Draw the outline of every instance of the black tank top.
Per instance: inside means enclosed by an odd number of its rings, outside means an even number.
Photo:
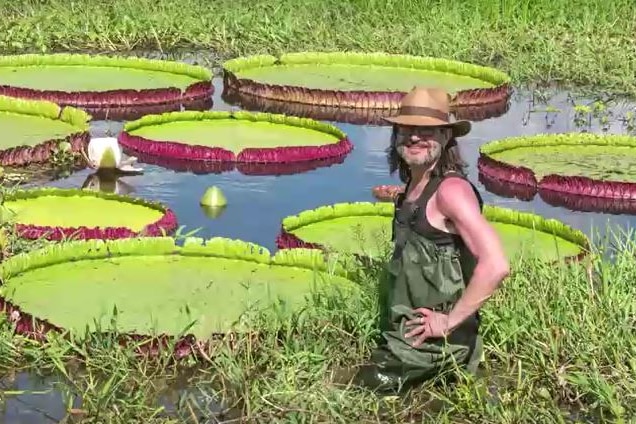
[[[439,245],[456,244],[464,244],[460,235],[443,231],[431,225],[426,215],[426,206],[431,197],[435,194],[441,183],[448,177],[458,177],[463,179],[470,184],[478,200],[481,211],[483,207],[483,201],[481,196],[476,188],[465,176],[458,172],[452,171],[442,176],[433,176],[427,184],[419,197],[413,202],[408,202],[405,200],[410,182],[407,185],[405,191],[397,196],[395,203],[395,215],[394,219],[404,225],[408,225],[415,232]]]

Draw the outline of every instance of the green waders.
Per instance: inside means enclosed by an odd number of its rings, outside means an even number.
[[[448,313],[461,296],[472,274],[475,264],[475,258],[464,244],[459,236],[440,231],[429,224],[425,214],[426,204],[445,177],[433,177],[418,200],[412,203],[406,202],[403,194],[396,200],[396,210],[393,222],[393,238],[395,249],[380,286],[380,342],[370,358],[374,365],[358,372],[358,383],[376,389],[393,391],[421,383],[455,367],[463,368],[475,373],[482,353],[481,339],[478,334],[479,326],[479,317],[478,313],[466,320],[455,330],[445,338],[430,338],[416,348],[410,345],[418,336],[407,340],[404,336],[409,330],[404,323],[417,316],[412,310],[422,307]],[[478,192],[473,186],[481,207],[482,202]]]

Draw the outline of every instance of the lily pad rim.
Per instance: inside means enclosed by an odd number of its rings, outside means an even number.
[[[581,133],[573,132],[563,132],[559,133],[543,133],[531,135],[508,137],[488,142],[480,146],[479,151],[483,155],[492,155],[504,151],[519,148],[538,147],[579,146],[591,145],[613,147],[611,146],[632,147],[636,148],[636,136],[617,134],[600,134],[585,132]]]
[[[257,111],[263,113],[285,114],[289,116],[295,116],[309,118],[321,121],[329,121],[347,124],[386,127],[391,125],[385,118],[398,113],[398,109],[368,108],[345,108],[315,104],[290,102],[262,97],[236,91],[225,85],[221,98],[228,104],[238,106],[245,111]],[[477,106],[471,105],[454,107],[450,112],[459,120],[466,120],[477,122],[502,116],[509,110],[510,104],[507,98],[497,102]]]
[[[206,239],[192,236],[186,237],[182,245],[176,244],[176,239],[168,236],[156,237],[143,237],[108,240],[97,239],[85,240],[75,240],[57,244],[48,245],[38,249],[12,256],[0,264],[0,275],[3,281],[13,276],[32,270],[65,262],[127,256],[159,256],[174,255],[212,257],[233,260],[240,260],[264,265],[286,267],[294,267],[321,272],[330,272],[347,280],[349,276],[347,271],[330,262],[324,254],[315,250],[301,248],[280,250],[272,255],[269,249],[256,243],[225,237],[214,237]],[[30,258],[39,258],[39,263],[29,262]]]
[[[146,115],[138,119],[131,121],[127,121],[124,125],[123,132],[130,133],[143,127],[185,121],[212,120],[221,120],[232,119],[253,122],[270,122],[279,125],[286,125],[325,133],[333,136],[340,140],[346,138],[347,134],[338,127],[334,125],[309,118],[303,118],[284,114],[261,112],[239,111],[222,111],[218,110],[200,111],[189,111],[176,111]]]
[[[70,135],[75,135],[89,131],[92,117],[89,113],[80,108],[69,106],[62,106],[54,102],[46,100],[19,98],[0,94],[0,113],[6,113],[38,117],[39,118],[63,122],[77,129],[77,133],[69,134]]]

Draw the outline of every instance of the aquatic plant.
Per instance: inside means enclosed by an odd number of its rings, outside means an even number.
[[[159,203],[139,198],[89,190],[67,189],[45,187],[25,190],[14,190],[4,195],[2,206],[4,218],[12,221],[15,225],[17,233],[20,237],[35,240],[43,238],[49,240],[82,239],[115,239],[142,236],[163,236],[175,230],[177,226],[177,218],[171,209]]]
[[[242,94],[224,85],[222,98],[226,103],[237,106],[244,110],[289,115],[314,119],[362,125],[386,126],[391,125],[384,118],[396,115],[399,109],[353,108],[336,106],[311,105],[302,103],[288,102]],[[467,106],[453,107],[451,112],[456,119],[463,120],[479,121],[501,116],[507,112],[510,105],[508,99],[503,99],[502,101],[478,106]]]
[[[96,170],[98,174],[115,176],[117,174],[136,174],[143,173],[143,168],[134,168],[133,164],[137,161],[137,157],[124,158],[121,147],[120,147],[116,138],[112,137],[92,137],[88,145],[88,152],[82,151],[81,154],[89,167]]]
[[[225,196],[220,188],[216,186],[209,186],[201,197],[199,201],[200,206],[213,207],[223,207],[227,205],[227,200]]]
[[[259,331],[240,321],[244,313],[274,307],[277,313],[285,314],[301,308],[306,297],[315,289],[323,293],[332,289],[354,293],[357,287],[346,277],[346,272],[335,264],[327,262],[319,251],[303,249],[279,251],[273,257],[266,248],[247,242],[222,238],[202,239],[188,237],[180,247],[171,237],[141,238],[136,239],[77,241],[53,245],[29,253],[14,256],[0,265],[1,286],[0,308],[15,327],[15,332],[43,341],[49,332],[67,330],[82,338],[82,333],[118,333],[122,344],[133,343],[138,353],[155,354],[164,349],[171,349],[179,359],[197,351],[216,337],[229,333]],[[59,293],[55,302],[44,301]]]
[[[200,160],[176,159],[148,154],[125,148],[126,152],[132,154],[134,153],[138,160],[144,163],[160,166],[176,172],[187,172],[197,174],[220,174],[226,172],[230,172],[235,170],[245,175],[260,176],[270,176],[291,175],[305,172],[324,167],[327,167],[343,163],[347,156],[338,156],[326,159],[287,163],[267,163],[245,162],[225,162],[213,160]]]
[[[439,86],[442,74],[450,80],[442,86],[452,94],[452,107],[473,106],[500,102],[509,98],[511,89],[509,76],[500,70],[446,59],[381,53],[333,52],[301,52],[284,54],[279,57],[268,55],[258,55],[231,59],[223,63],[224,84],[230,89],[242,94],[287,102],[351,108],[398,109],[402,97],[415,85],[427,85],[427,79],[434,80],[430,84]],[[334,75],[347,75],[336,83]],[[356,78],[351,81],[352,74]]]
[[[328,205],[283,218],[281,231],[276,240],[278,248],[308,248],[330,250],[374,257],[380,254],[376,245],[390,240],[392,219],[394,212],[394,204],[386,202],[356,202]],[[581,231],[574,229],[555,219],[546,219],[537,215],[489,205],[485,205],[483,211],[486,218],[495,228],[502,240],[507,253],[513,257],[521,253],[523,249],[528,248],[539,256],[552,261],[562,258],[567,261],[583,258],[589,249],[588,239]]]
[[[494,178],[489,177],[483,173],[479,173],[478,178],[486,190],[501,197],[510,198],[515,198],[524,201],[532,201],[538,193],[541,199],[548,204],[557,207],[563,207],[573,211],[584,212],[591,212],[613,214],[636,214],[636,200],[632,199],[613,199],[591,196],[570,194],[537,188],[519,184],[510,183]]]
[[[636,160],[636,137],[619,135],[601,135],[589,133],[566,133],[564,134],[545,134],[508,138],[491,142],[481,146],[478,167],[479,172],[491,178],[544,191],[551,191],[571,195],[586,196],[622,200],[636,200],[636,179],[629,173],[624,173],[624,168],[629,166],[631,160]]]
[[[207,98],[213,95],[212,72],[205,68],[178,62],[129,57],[107,56],[80,54],[26,54],[22,55],[0,56],[0,94],[16,97],[31,99],[48,100],[61,105],[70,105],[89,109],[93,112],[103,114],[111,108],[177,104],[184,102]]]
[[[6,96],[0,96],[0,126],[3,132],[2,137],[6,140],[0,153],[0,166],[22,166],[34,163],[44,163],[49,161],[57,147],[67,142],[72,152],[77,153],[87,146],[89,138],[89,127],[90,115],[79,109],[68,107],[61,107],[54,103],[46,101],[25,100]]]
[[[135,152],[142,153],[166,160],[179,160],[213,162],[284,164],[338,158],[342,158],[354,148],[345,134],[335,126],[309,119],[262,113],[213,111],[203,112],[186,111],[146,116],[138,120],[126,123],[118,138],[121,145]],[[236,129],[242,129],[240,133],[235,133]]]
[[[484,187],[487,191],[505,198],[516,198],[523,201],[531,201],[539,191],[536,187],[513,183],[507,182],[494,178],[492,178],[487,175],[480,172],[478,175],[478,180]]]

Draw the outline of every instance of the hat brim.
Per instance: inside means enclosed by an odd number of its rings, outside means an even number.
[[[396,125],[400,125],[422,127],[442,127],[451,128],[453,132],[453,137],[460,137],[466,135],[471,131],[472,125],[470,121],[464,120],[449,122],[425,116],[411,115],[397,115],[399,116],[381,118],[384,120]]]

